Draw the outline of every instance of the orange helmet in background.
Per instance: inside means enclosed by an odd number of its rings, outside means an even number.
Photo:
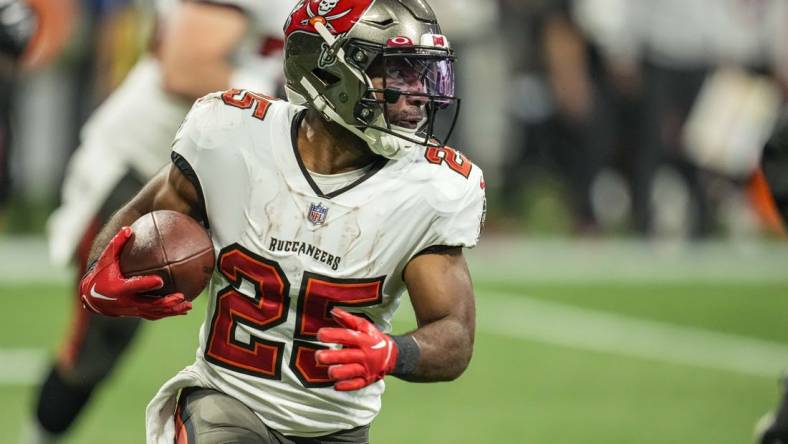
[[[37,20],[36,30],[21,57],[21,66],[25,69],[35,69],[50,63],[59,55],[67,40],[73,28],[76,12],[73,0],[24,0],[35,13]]]

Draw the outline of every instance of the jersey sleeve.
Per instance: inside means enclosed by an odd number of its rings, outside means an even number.
[[[204,162],[206,156],[210,156],[209,152],[222,148],[223,133],[235,126],[233,120],[238,120],[232,111],[228,112],[221,99],[221,93],[213,93],[197,100],[189,111],[175,134],[175,139],[172,143],[172,154],[183,158],[194,168]]]
[[[238,139],[244,137],[241,121],[242,115],[234,108],[224,106],[219,92],[204,97],[195,102],[176,134],[172,147],[171,157],[173,165],[196,187],[201,202],[203,219],[207,227],[216,215],[230,209],[222,207],[232,200],[225,198],[243,191],[246,168],[243,157],[234,147],[238,145]]]
[[[486,214],[486,200],[483,175],[480,169],[475,166],[467,179],[453,173],[448,181],[442,181],[437,184],[427,200],[434,211],[434,217],[419,252],[432,247],[444,246],[473,248],[478,242]]]

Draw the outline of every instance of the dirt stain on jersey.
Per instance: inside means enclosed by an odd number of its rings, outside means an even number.
[[[383,230],[378,230],[371,244],[370,249],[368,254],[367,265],[367,274],[371,274],[375,268],[377,257],[376,253],[377,253],[384,234]]]
[[[350,210],[346,216],[348,221],[344,225],[342,233],[342,245],[345,245],[344,254],[347,255],[361,237],[361,229],[359,221],[359,217],[360,207],[355,207]]]

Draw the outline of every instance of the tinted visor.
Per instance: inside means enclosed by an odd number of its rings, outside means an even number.
[[[433,49],[410,47],[405,50],[385,48],[380,56],[367,72],[372,79],[382,78],[382,88],[374,79],[370,91],[376,100],[383,108],[387,132],[393,132],[414,142],[426,145],[440,146],[447,143],[453,129],[459,109],[459,99],[455,96],[454,57],[446,50],[437,51]]]
[[[384,58],[384,80],[386,87],[408,93],[416,93],[439,99],[444,99],[441,104],[454,98],[454,75],[453,60],[427,57],[417,57],[402,55],[394,55]]]

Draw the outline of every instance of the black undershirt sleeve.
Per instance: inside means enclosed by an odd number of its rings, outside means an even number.
[[[426,254],[443,254],[455,249],[460,248],[456,246],[442,245],[433,245],[426,248],[417,253],[412,257],[415,257]]]
[[[203,192],[199,179],[197,175],[192,167],[185,158],[175,151],[172,151],[171,156],[172,162],[180,171],[193,185],[197,191],[199,202],[199,212],[202,222],[206,229],[210,229],[209,219],[208,219]]]

